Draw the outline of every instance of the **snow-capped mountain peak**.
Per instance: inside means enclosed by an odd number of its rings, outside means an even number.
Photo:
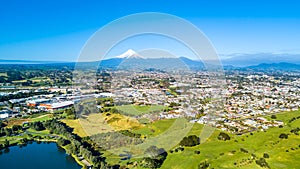
[[[116,56],[116,58],[127,58],[125,59],[132,58],[143,58],[143,57],[133,50],[132,49],[128,49],[127,51],[120,55]]]

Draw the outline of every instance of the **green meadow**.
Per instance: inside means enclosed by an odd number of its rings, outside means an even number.
[[[154,112],[160,111],[164,109],[164,106],[158,105],[152,105],[148,106],[148,105],[143,106],[139,105],[124,105],[120,106],[116,106],[116,109],[122,114],[132,116],[137,116]]]

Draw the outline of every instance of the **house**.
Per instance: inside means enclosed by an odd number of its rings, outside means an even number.
[[[49,91],[52,92],[57,92],[66,94],[67,92],[67,88],[49,88]]]
[[[72,101],[64,101],[64,102],[48,103],[44,103],[39,105],[39,108],[44,108],[49,111],[57,110],[66,108],[70,107],[74,105],[74,102]]]
[[[0,119],[5,119],[9,117],[12,112],[9,110],[1,110],[0,113]]]
[[[27,106],[31,107],[35,107],[41,105],[39,104],[45,103],[50,101],[50,99],[34,99],[36,100],[31,100],[27,101]]]

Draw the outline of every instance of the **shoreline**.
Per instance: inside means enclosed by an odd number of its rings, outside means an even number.
[[[78,160],[80,159],[74,154],[68,154],[66,148],[66,146],[59,146],[56,142],[56,145],[64,149],[65,153],[70,156],[75,160],[77,164],[81,166],[83,168],[86,166],[80,161],[82,160]]]

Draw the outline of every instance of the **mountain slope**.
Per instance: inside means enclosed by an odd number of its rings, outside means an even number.
[[[245,68],[256,70],[275,70],[292,71],[300,71],[300,65],[298,64],[289,63],[285,62],[282,62],[278,63],[264,63],[254,66],[249,66]]]

